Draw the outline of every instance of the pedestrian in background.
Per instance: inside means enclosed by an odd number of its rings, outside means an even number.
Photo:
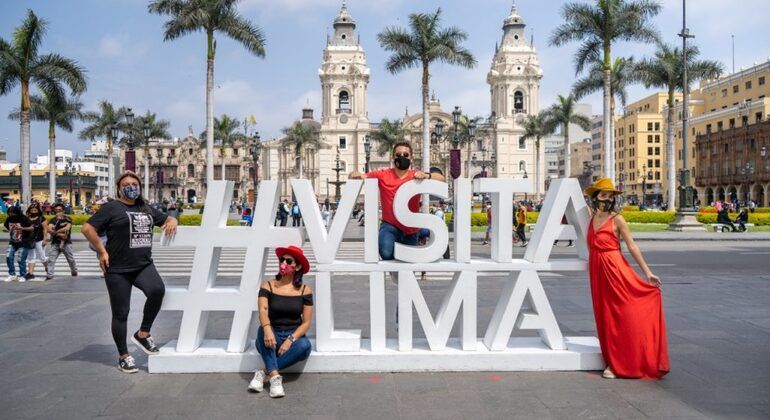
[[[34,248],[34,239],[33,234],[34,228],[28,217],[24,215],[19,207],[15,206],[8,207],[8,215],[4,223],[5,230],[9,232],[9,245],[7,250],[6,259],[9,275],[5,280],[6,282],[17,281],[22,282],[26,281],[27,267],[27,259],[29,251]],[[16,275],[15,264],[17,251],[20,253],[19,264],[19,276]]]
[[[28,280],[36,279],[34,274],[36,263],[35,259],[41,262],[47,274],[47,258],[45,250],[46,240],[45,242],[46,232],[45,219],[43,218],[41,206],[37,203],[30,206],[27,210],[27,216],[32,224],[33,227],[34,247],[28,258],[28,274],[24,277]]]
[[[48,261],[46,277],[46,281],[54,278],[55,264],[58,258],[63,252],[70,268],[72,277],[78,275],[76,263],[72,248],[71,231],[72,225],[72,219],[65,215],[65,207],[60,203],[54,204],[55,217],[46,221],[46,230],[51,234],[51,244],[48,248],[47,259]]]
[[[516,229],[516,233],[521,242],[520,246],[525,247],[529,244],[526,238],[525,232],[527,221],[527,206],[523,201],[519,205],[518,211],[516,213],[516,223],[517,221]]]

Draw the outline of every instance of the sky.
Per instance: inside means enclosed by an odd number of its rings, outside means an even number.
[[[205,129],[206,42],[204,33],[194,33],[173,41],[163,42],[163,24],[167,17],[147,13],[148,0],[1,0],[0,5],[0,37],[9,40],[29,8],[50,24],[40,52],[55,52],[79,62],[87,70],[88,90],[80,97],[87,110],[97,110],[97,103],[104,98],[117,106],[131,107],[137,116],[149,110],[170,121],[173,137],[185,136],[190,125],[196,135]],[[327,33],[332,33],[332,22],[343,0],[242,0],[238,7],[241,14],[263,29],[266,39],[266,58],[255,57],[225,35],[218,35],[215,68],[214,111],[217,116],[224,113],[242,119],[254,114],[262,140],[280,136],[280,131],[301,116],[301,108],[309,104],[320,118],[320,84],[318,73]],[[354,18],[371,72],[368,95],[370,121],[377,122],[384,118],[401,118],[408,107],[410,115],[420,111],[420,72],[415,69],[392,75],[383,68],[389,54],[378,45],[375,35],[387,26],[406,26],[409,13],[442,10],[443,26],[458,26],[469,34],[464,46],[472,52],[479,63],[473,70],[438,64],[432,67],[431,87],[446,111],[458,104],[468,116],[487,116],[490,112],[489,86],[485,83],[496,43],[501,39],[503,21],[510,11],[512,0],[439,1],[431,0],[348,0],[348,10]],[[701,57],[721,61],[728,73],[732,71],[731,35],[735,36],[735,68],[747,67],[770,58],[770,30],[767,25],[767,0],[689,0],[688,5],[688,25],[701,51]],[[533,35],[543,72],[540,103],[543,108],[554,102],[558,94],[568,94],[576,78],[572,59],[577,43],[558,48],[547,46],[551,32],[563,21],[560,11],[566,0],[517,0],[518,11],[527,24],[527,35]],[[9,161],[19,161],[19,123],[3,117],[20,105],[20,89],[0,98],[0,149],[6,149]],[[681,44],[682,1],[662,0],[663,10],[653,21],[665,42]],[[57,147],[82,152],[90,144],[77,137],[84,125],[78,122],[73,133],[57,131]],[[32,122],[32,158],[47,151],[47,123]],[[635,44],[617,44],[612,55],[640,58],[654,53],[654,46]],[[592,105],[594,114],[602,113],[600,92],[583,100]],[[630,102],[651,93],[640,85],[630,89]]]

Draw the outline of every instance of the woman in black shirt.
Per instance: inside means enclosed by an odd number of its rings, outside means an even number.
[[[279,259],[279,272],[274,279],[262,284],[259,292],[258,305],[260,326],[255,344],[264,362],[265,369],[256,371],[248,389],[257,392],[263,391],[265,377],[269,377],[271,397],[284,397],[284,391],[280,371],[308,358],[311,351],[311,343],[305,335],[310,327],[313,309],[312,289],[302,283],[302,276],[309,271],[310,265],[300,248],[293,246],[286,248],[276,248],[276,255]]]
[[[158,353],[158,349],[150,335],[150,328],[160,309],[165,292],[165,286],[152,261],[151,254],[153,231],[153,226],[163,226],[165,234],[169,236],[175,233],[178,221],[148,206],[141,194],[140,179],[132,172],[125,172],[117,180],[117,199],[106,204],[83,226],[82,232],[97,251],[100,265],[105,274],[105,280],[109,295],[112,312],[112,334],[119,353],[118,369],[127,373],[138,372],[135,362],[128,352],[126,342],[127,324],[132,286],[139,288],[147,297],[140,329],[132,335],[132,341],[148,354]],[[98,232],[106,232],[107,240],[106,248],[100,240]]]

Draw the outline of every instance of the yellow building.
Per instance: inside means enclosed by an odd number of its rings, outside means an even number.
[[[48,165],[31,164],[32,186],[32,197],[40,202],[51,202],[60,200],[79,206],[95,198],[96,178],[92,172],[66,172],[62,170],[57,171],[56,184],[56,190],[57,200],[51,200],[49,196]],[[21,172],[19,163],[2,163],[0,167],[0,197],[16,200],[20,199]]]
[[[702,186],[696,183],[696,176],[704,177],[711,176],[709,168],[698,168],[696,156],[696,137],[731,129],[744,127],[764,121],[770,113],[770,59],[762,63],[715,80],[701,82],[699,89],[692,91],[689,105],[690,112],[688,140],[690,173],[691,177],[690,184],[696,187],[700,201],[705,204],[715,201],[717,190],[725,191],[727,196],[734,195],[744,200],[743,183],[733,182],[722,182],[712,185],[701,182]],[[682,166],[682,108],[680,103],[677,110],[679,120],[676,125],[677,172]],[[729,174],[717,174],[739,176],[741,168],[736,162],[729,170]]]
[[[614,130],[615,134],[616,165],[617,183],[625,192],[627,198],[630,203],[644,203],[648,205],[660,205],[668,202],[667,192],[666,165],[665,111],[668,94],[659,92],[627,105],[622,116],[616,117]],[[681,99],[681,94],[677,94],[676,100]]]

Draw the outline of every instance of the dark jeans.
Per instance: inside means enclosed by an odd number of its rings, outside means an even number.
[[[127,320],[129,312],[132,286],[139,288],[147,298],[144,308],[140,331],[149,332],[161,306],[165,292],[165,286],[153,263],[136,271],[124,273],[106,273],[105,280],[109,295],[112,314],[112,334],[120,355],[128,353],[126,342],[127,328]]]
[[[9,244],[6,257],[7,264],[8,268],[8,272],[11,276],[15,275],[15,257],[16,253],[20,248],[19,271],[19,275],[23,277],[27,274],[27,260],[28,252],[31,250],[20,245]]]
[[[394,249],[395,243],[400,243],[406,245],[416,246],[418,243],[418,233],[411,234],[407,234],[396,227],[388,223],[383,221],[380,226],[378,238],[379,253],[382,260],[394,260]]]
[[[526,242],[525,230],[526,226],[525,224],[521,223],[516,227],[516,233],[519,238],[522,242]]]
[[[292,226],[294,227],[301,226],[301,216],[292,216]]]
[[[277,351],[283,343],[296,329],[278,330],[273,330],[275,336],[276,344],[275,348],[266,348],[264,341],[264,332],[261,325],[258,330],[258,334],[255,342],[255,346],[259,352],[263,360],[266,372],[280,371],[308,358],[311,352],[311,344],[308,338],[305,336],[297,338],[287,351],[280,356],[277,355]]]

